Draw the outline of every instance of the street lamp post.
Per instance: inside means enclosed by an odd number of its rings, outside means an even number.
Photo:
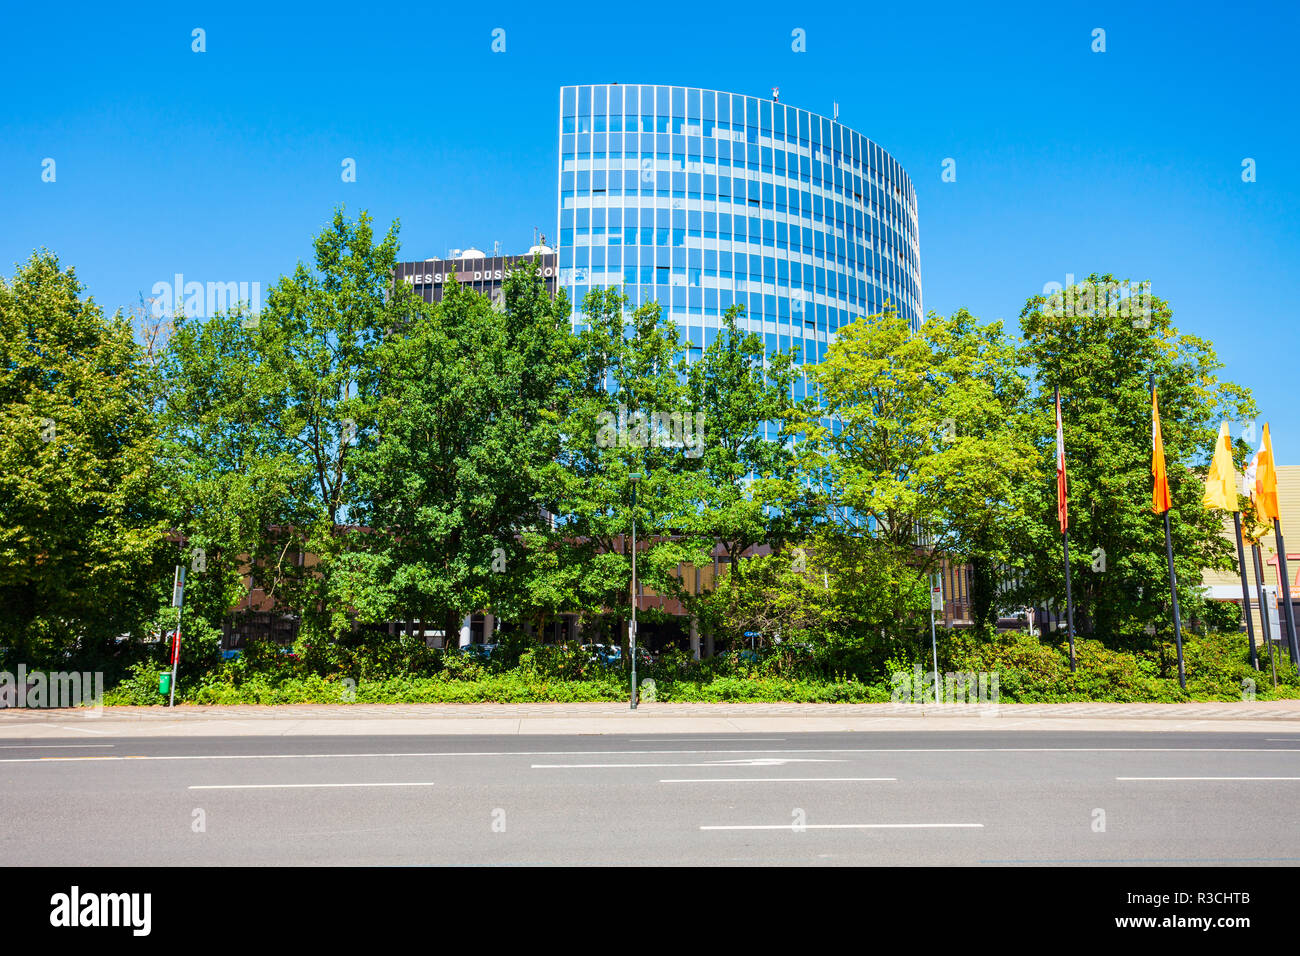
[[[629,477],[632,488],[631,494],[632,506],[632,525],[631,529],[632,549],[631,614],[629,626],[629,646],[631,658],[631,682],[630,709],[636,710],[638,702],[637,673],[636,617],[638,600],[637,595],[636,561],[637,555],[636,530],[636,514],[637,490],[641,475],[633,472]]]

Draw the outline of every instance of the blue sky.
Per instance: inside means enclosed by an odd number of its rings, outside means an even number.
[[[7,53],[0,65],[0,266],[7,275],[39,245],[56,251],[107,309],[134,305],[161,280],[270,282],[310,253],[310,239],[338,204],[371,211],[381,225],[401,218],[404,258],[421,259],[469,245],[515,252],[554,229],[557,87],[585,82],[670,83],[765,95],[776,85],[783,101],[827,114],[838,101],[842,121],[877,141],[907,168],[918,193],[924,308],[1010,318],[1045,284],[1096,271],[1152,281],[1152,292],[1172,301],[1178,327],[1213,341],[1231,379],[1252,387],[1282,464],[1300,463],[1300,417],[1295,400],[1300,202],[1293,43],[1300,21],[1297,4],[1171,4],[1140,9],[1129,3],[887,4],[883,5],[523,4],[509,0],[465,14],[452,5],[217,3],[44,8],[10,4],[0,18]],[[191,52],[191,30],[205,29],[207,53]],[[356,159],[357,182],[341,182],[343,158]],[[957,182],[940,181],[945,158],[956,159]],[[41,182],[42,160],[56,160],[56,182]],[[1256,161],[1257,182],[1242,182],[1242,160]],[[495,28],[505,29],[506,53],[490,51]],[[794,29],[806,31],[807,52],[791,51]],[[1095,28],[1105,29],[1106,53],[1091,52]]]

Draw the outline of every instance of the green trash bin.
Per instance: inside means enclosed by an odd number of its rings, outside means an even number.
[[[171,687],[172,676],[170,672],[165,672],[160,676],[159,685],[159,694],[165,696],[170,693]]]

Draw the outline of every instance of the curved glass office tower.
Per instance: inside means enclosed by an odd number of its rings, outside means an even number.
[[[748,328],[764,334],[768,350],[797,345],[804,362],[819,362],[839,326],[890,305],[918,326],[922,317],[916,201],[911,182],[897,161],[867,138],[830,119],[769,99],[684,87],[614,84],[564,87],[560,91],[559,280],[579,312],[583,296],[593,287],[622,286],[636,306],[655,299],[697,349],[712,343],[723,312],[734,303],[745,305]]]

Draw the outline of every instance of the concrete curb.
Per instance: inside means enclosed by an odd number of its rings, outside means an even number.
[[[126,737],[429,735],[560,735],[733,734],[910,731],[1197,732],[1270,734],[1300,738],[1300,701],[1174,704],[859,705],[813,704],[644,704],[634,713],[624,704],[468,704],[314,705],[152,708],[106,708],[99,712],[80,710],[40,710],[0,713],[0,739]]]

